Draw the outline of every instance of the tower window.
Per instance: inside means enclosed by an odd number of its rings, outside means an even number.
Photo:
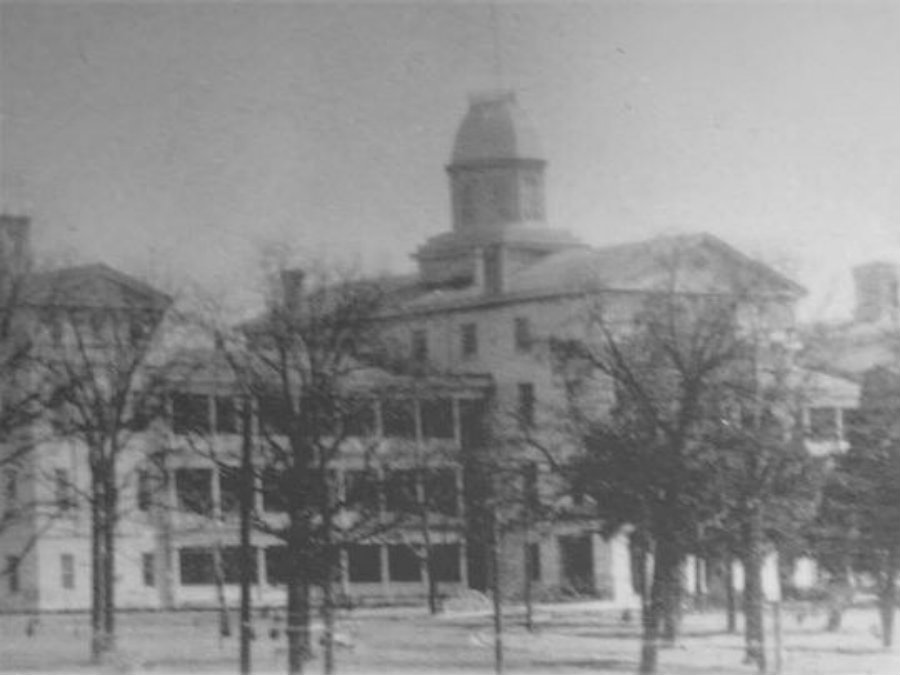
[[[478,345],[477,324],[473,323],[466,323],[461,326],[461,349],[463,357],[471,357],[476,355],[478,351]]]

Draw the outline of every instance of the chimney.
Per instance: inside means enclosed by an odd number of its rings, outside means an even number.
[[[292,270],[282,270],[281,277],[282,289],[285,307],[288,311],[292,312],[298,309],[302,294],[305,275],[305,271],[298,269]]]
[[[21,274],[30,270],[32,263],[30,235],[31,233],[30,220],[28,216],[5,214],[0,213],[0,272],[5,273]]]
[[[853,272],[856,294],[855,320],[861,322],[875,322],[887,319],[897,319],[900,306],[900,290],[898,290],[898,270],[897,265],[886,262],[872,262],[854,268]]]

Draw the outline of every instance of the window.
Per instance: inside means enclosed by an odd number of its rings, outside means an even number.
[[[147,470],[139,470],[137,477],[137,506],[140,511],[146,511],[150,510],[153,501],[154,485],[153,475]]]
[[[518,400],[517,413],[520,424],[527,427],[534,426],[535,399],[534,386],[532,383],[520,383],[518,386]]]
[[[240,505],[242,475],[238,467],[228,466],[223,466],[219,468],[219,481],[220,509],[223,514],[233,514],[238,512]]]
[[[349,509],[373,513],[379,511],[379,487],[377,477],[373,471],[367,470],[349,470],[344,473],[345,489],[345,503]]]
[[[195,433],[206,433],[210,431],[209,397],[205,395],[177,393],[172,396],[172,426],[174,433],[184,435]]]
[[[527,352],[531,350],[532,344],[532,339],[530,322],[527,317],[516,317],[514,320],[514,342],[516,351],[521,352]]]
[[[278,545],[265,548],[265,560],[266,576],[268,584],[273,585],[278,585],[283,584],[287,581],[288,565],[287,547],[283,545]]]
[[[269,467],[263,472],[262,479],[262,492],[263,510],[267,512],[284,512],[286,508],[285,496],[287,488],[287,483],[285,479],[285,471]]]
[[[192,548],[186,547],[179,550],[179,560],[181,585],[196,585],[211,584],[215,582],[214,562],[212,551],[206,548]]]
[[[541,581],[541,564],[540,545],[537,543],[528,543],[525,545],[526,555],[526,563],[528,566],[528,573],[531,581]]]
[[[290,424],[292,416],[290,407],[282,398],[275,396],[266,396],[258,398],[258,409],[260,428],[260,432],[264,434],[287,434],[290,428]]]
[[[155,555],[152,553],[142,553],[142,577],[144,586],[149,587],[155,586]]]
[[[471,357],[476,355],[478,351],[478,345],[477,324],[473,323],[467,323],[460,326],[461,334],[461,352],[464,357]]]
[[[71,554],[65,553],[60,556],[61,568],[61,582],[62,588],[71,590],[75,588],[75,573],[74,556]]]
[[[20,559],[16,556],[7,556],[6,561],[6,572],[8,580],[8,589],[9,593],[17,593],[20,589]]]
[[[428,346],[427,331],[424,329],[417,329],[412,331],[412,357],[414,361],[423,362],[427,360],[428,356]]]
[[[6,514],[14,514],[16,511],[19,497],[18,482],[18,473],[16,468],[12,467],[6,469],[4,476],[4,497]]]
[[[433,469],[426,472],[424,489],[426,502],[430,511],[448,516],[458,516],[458,499],[455,469],[450,468],[444,469]]]
[[[412,439],[416,437],[415,419],[412,401],[408,399],[389,399],[384,401],[382,408],[383,426],[383,432],[385,436]]]
[[[348,572],[349,582],[368,583],[380,582],[382,574],[381,549],[380,545],[347,545]]]
[[[533,462],[529,462],[523,468],[522,483],[524,500],[526,507],[532,510],[536,508],[539,496],[538,487],[538,468],[537,464]]]
[[[416,482],[416,472],[412,470],[396,470],[389,473],[386,480],[385,493],[386,509],[391,512],[415,512],[418,504]]]
[[[180,509],[198,514],[207,515],[212,514],[212,471],[208,469],[180,468],[175,471],[175,484],[178,503]]]
[[[376,430],[376,424],[374,403],[371,399],[357,398],[351,398],[343,402],[343,416],[344,434],[347,436],[364,437],[373,435]]]
[[[820,441],[836,439],[838,437],[837,416],[837,412],[835,408],[811,408],[809,411],[809,434],[811,439]]]
[[[452,399],[427,399],[420,401],[420,412],[423,438],[454,439],[454,424]]]
[[[238,546],[228,546],[221,549],[223,578],[224,583],[231,584],[236,584],[241,582],[242,561],[241,548]],[[249,562],[248,569],[251,583],[258,583],[257,562],[256,549],[251,547],[249,553]]]
[[[214,399],[216,418],[216,432],[223,433],[233,434],[238,432],[238,416],[234,398],[226,396],[216,396]]]
[[[438,544],[431,547],[431,567],[430,572],[438,582],[458,582],[461,580],[460,569],[460,546],[457,544]]]
[[[73,487],[70,481],[68,471],[64,469],[55,469],[55,499],[57,508],[61,511],[67,511],[74,508],[75,504],[73,491]]]
[[[396,582],[416,582],[421,580],[421,572],[420,561],[415,551],[406,545],[390,545],[388,549],[390,580]]]

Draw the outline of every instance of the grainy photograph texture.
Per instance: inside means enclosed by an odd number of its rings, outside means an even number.
[[[900,3],[890,0],[671,0],[571,2],[0,1],[0,674],[582,673],[696,675],[894,675],[900,671],[896,617],[900,603]]]

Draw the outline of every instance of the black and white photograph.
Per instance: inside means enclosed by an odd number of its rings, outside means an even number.
[[[453,675],[897,675],[900,671],[900,169],[900,0],[0,0],[0,675]]]

